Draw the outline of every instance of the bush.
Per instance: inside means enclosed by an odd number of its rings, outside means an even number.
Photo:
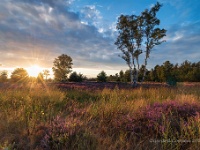
[[[69,81],[74,82],[82,82],[85,78],[82,73],[81,75],[80,73],[78,74],[75,72],[74,72],[70,75],[69,80]]]
[[[104,82],[108,81],[107,80],[107,76],[105,72],[103,71],[101,71],[97,76],[97,81]]]
[[[177,81],[175,77],[173,76],[169,76],[171,77],[168,77],[166,82],[167,82],[168,85],[172,86],[176,86],[177,85]]]

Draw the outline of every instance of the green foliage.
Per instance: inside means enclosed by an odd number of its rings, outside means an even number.
[[[74,82],[81,82],[86,78],[82,75],[84,74],[79,73],[78,75],[76,72],[72,72],[74,73],[71,73],[69,77],[69,81]]]
[[[156,16],[157,12],[158,12],[162,5],[161,4],[157,2],[150,10],[147,9],[142,12],[140,16],[132,15],[121,15],[118,19],[117,27],[119,34],[115,43],[122,52],[122,56],[121,56],[126,62],[129,68],[130,72],[130,76],[131,82],[134,82],[134,85],[138,80],[138,75],[140,71],[139,58],[140,54],[144,53],[141,46],[142,42],[145,43],[145,47],[146,49],[144,50],[145,54],[144,69],[143,73],[142,80],[143,81],[147,71],[146,68],[147,64],[147,60],[150,56],[150,53],[154,46],[160,44],[165,41],[161,40],[165,35],[166,37],[166,31],[165,29],[161,29],[157,27],[160,23],[160,21]]]
[[[175,65],[170,63],[170,61],[165,61],[162,66],[157,65],[150,71],[149,76],[149,81],[167,82],[169,84],[176,85],[176,82],[199,82],[200,80],[200,62],[194,63],[188,62],[190,61],[185,61],[181,64],[180,65],[176,64]]]
[[[161,82],[165,82],[170,85],[174,86],[178,83],[176,82],[200,82],[200,62],[194,63],[188,62],[190,61],[185,61],[181,64],[180,65],[176,64],[172,64],[170,61],[166,61],[161,65],[157,65],[152,69],[150,71],[146,69],[146,74],[145,81]],[[125,82],[130,82],[130,70],[126,70],[124,73],[121,69],[118,76],[118,73],[114,74],[116,75],[111,75],[108,77],[108,81]],[[143,64],[139,70],[138,79],[138,81],[142,81],[143,77],[144,70],[144,66]]]
[[[105,71],[101,71],[97,76],[97,81],[104,82],[108,81],[107,80],[107,76]]]
[[[11,77],[11,81],[16,82],[23,83],[28,81],[28,75],[27,71],[23,68],[17,68],[12,72]]]
[[[69,56],[65,54],[63,54],[61,55],[56,58],[55,59],[53,63],[54,67],[52,69],[54,73],[54,77],[56,81],[60,81],[65,82],[67,79],[67,75],[71,72],[72,64],[73,64],[72,62],[72,58]]]

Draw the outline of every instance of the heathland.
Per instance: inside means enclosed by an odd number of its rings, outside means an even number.
[[[200,144],[200,83],[179,83],[174,87],[168,86],[164,84],[156,84],[144,83],[135,88],[131,88],[129,84],[115,83],[97,83],[99,82],[87,83],[82,83],[73,83],[57,84],[53,83],[43,84],[34,83],[18,84],[1,84],[0,89],[0,149],[18,149],[22,150],[33,149],[53,149],[57,150],[68,149],[89,149],[93,150],[112,149],[128,149],[132,150],[149,149],[198,149]]]

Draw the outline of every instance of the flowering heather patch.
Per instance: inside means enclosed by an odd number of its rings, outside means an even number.
[[[4,86],[0,86],[0,149],[92,149],[147,149],[186,149],[188,145],[178,142],[169,143],[153,142],[162,140],[169,141],[168,139],[177,140],[194,140],[189,145],[189,149],[199,149],[200,130],[200,120],[199,116],[200,110],[200,106],[199,102],[200,94],[199,87],[190,87],[183,85],[179,85],[176,87],[171,87],[160,84],[147,83],[144,85],[140,85],[136,88],[132,89],[129,84],[117,83],[107,83],[90,82],[86,83],[67,83],[62,85],[55,83],[49,83],[45,85],[37,84],[23,86],[19,84]],[[168,101],[172,99],[178,99],[178,101]],[[123,86],[128,88],[122,88]]]
[[[79,83],[73,82],[69,82],[67,83],[59,84],[55,84],[58,88],[63,89],[72,89],[87,90],[103,90],[105,88],[110,89],[114,89],[116,86],[120,88],[121,89],[126,89],[131,87],[130,84],[126,83],[109,82],[83,82]]]
[[[191,118],[197,121],[198,121],[200,110],[200,105],[197,103],[189,104],[191,103],[184,103],[182,104],[178,102],[180,101],[166,101],[168,102],[159,103],[155,103],[152,105],[150,105],[141,110],[132,117],[127,125],[127,129],[128,131],[132,131],[134,134],[143,136],[144,135],[154,136],[163,137],[166,132],[171,131],[178,134],[178,137],[181,133],[182,124],[185,126],[189,126],[189,122],[191,122]]]
[[[53,120],[53,121],[51,125],[47,126],[46,131],[46,133],[41,141],[41,144],[42,148],[47,149],[62,149],[68,147],[70,143],[69,142],[71,137],[72,137],[79,132],[80,126],[81,126],[81,122],[78,120],[71,118],[66,118],[66,120],[58,116]]]

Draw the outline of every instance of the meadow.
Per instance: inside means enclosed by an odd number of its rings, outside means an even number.
[[[180,83],[175,87],[171,87],[163,85],[143,85],[136,88],[131,88],[125,84],[88,83],[88,87],[86,83],[60,84],[35,84],[8,84],[0,86],[0,149],[10,149],[23,150],[32,149],[37,150],[44,149],[49,150],[53,149],[58,150],[96,150],[103,150],[101,149],[112,150],[119,149],[123,150],[164,149],[198,149],[200,145],[200,83]]]

